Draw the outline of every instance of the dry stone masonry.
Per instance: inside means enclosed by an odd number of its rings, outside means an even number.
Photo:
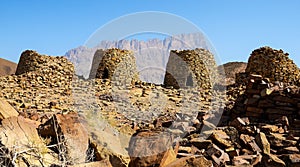
[[[238,78],[238,83],[242,83],[249,74],[253,74],[262,75],[262,77],[269,78],[271,82],[277,81],[287,83],[294,85],[300,85],[300,76],[299,69],[293,61],[293,60],[289,59],[289,54],[285,53],[281,50],[271,49],[273,48],[267,47],[262,47],[260,48],[255,50],[251,53],[246,70],[246,73],[241,74]]]
[[[166,72],[164,81],[164,85],[167,87],[171,86],[177,89],[179,88],[194,87],[199,87],[205,89],[209,89],[213,86],[216,81],[218,72],[217,73],[217,68],[214,57],[210,52],[204,49],[197,49],[193,50],[189,50],[177,51],[175,50],[171,51],[168,63],[167,64]]]
[[[68,61],[65,57],[54,57],[45,55],[41,55],[34,51],[30,50],[27,50],[22,53],[17,67],[16,74],[17,75],[25,74],[34,71],[35,74],[39,81],[43,83],[44,84],[52,86],[60,86],[67,85],[72,82],[72,78],[74,74],[74,67],[72,63]]]
[[[28,50],[22,53],[16,74],[16,75],[5,76],[0,78],[0,90],[1,88],[0,96],[6,99],[15,107],[21,112],[32,114],[36,111],[44,112],[51,111],[59,111],[59,109],[71,110],[67,106],[67,102],[71,93],[71,86],[72,80],[74,73],[74,67],[66,58],[62,57],[53,57],[45,55],[41,55],[34,51]],[[60,107],[56,106],[60,105]]]
[[[136,66],[136,61],[132,51],[115,49],[109,49],[104,51],[102,50],[97,50],[94,56],[93,64],[91,69],[90,78],[108,79],[115,82],[115,84],[119,85],[126,84],[130,84],[135,82],[139,80],[139,78]]]

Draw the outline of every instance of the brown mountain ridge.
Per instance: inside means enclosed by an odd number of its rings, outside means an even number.
[[[238,73],[245,72],[245,71],[247,67],[247,63],[245,62],[229,62],[224,64],[223,64],[218,67],[219,71],[223,71],[224,69],[224,73],[226,78],[226,84],[229,85],[234,84],[235,82],[237,72]]]
[[[13,62],[0,58],[0,76],[4,76],[14,74],[16,70],[17,66],[17,64]]]

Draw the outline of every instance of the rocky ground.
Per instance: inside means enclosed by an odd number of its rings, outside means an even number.
[[[112,84],[109,80],[97,79],[86,80],[74,75],[74,66],[62,57],[51,57],[39,54],[33,51],[27,51],[22,54],[16,75],[5,76],[0,78],[0,118],[1,122],[0,131],[0,162],[2,166],[109,166],[117,167],[122,166],[153,166],[166,167],[199,166],[299,166],[300,154],[299,150],[300,124],[300,94],[297,86],[278,81],[274,82],[260,75],[250,74],[246,75],[247,83],[229,85],[226,92],[219,89],[204,90],[199,88],[181,89],[172,89],[157,85],[139,82],[124,88]]]

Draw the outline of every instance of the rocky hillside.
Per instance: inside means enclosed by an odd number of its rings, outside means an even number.
[[[191,167],[250,166],[267,167],[272,166],[289,167],[300,166],[300,88],[294,81],[298,78],[297,68],[282,51],[263,46],[251,53],[246,72],[239,73],[237,80],[244,83],[236,83],[227,87],[227,92],[220,89],[193,88],[189,87],[176,89],[144,82],[126,83],[121,82],[114,84],[101,69],[96,72],[95,78],[86,80],[74,75],[74,65],[65,58],[41,55],[34,51],[26,51],[22,53],[18,66],[17,75],[0,77],[0,165],[25,167],[34,166],[49,166],[90,167],[97,166],[120,167]],[[99,62],[106,66],[122,62],[113,55],[121,54],[125,57],[129,52],[116,49],[106,51],[105,57],[109,62]],[[276,53],[276,60],[289,60],[275,65],[271,64],[265,68],[270,71],[263,71],[258,68],[259,64],[268,60],[273,60]]]
[[[201,48],[208,49],[209,47],[204,36],[201,34],[195,33],[197,34],[185,34],[177,35],[163,39],[154,39],[143,41],[144,40],[128,39],[124,39],[117,41],[103,41],[94,48],[90,48],[83,46],[68,51],[65,55],[75,66],[77,76],[78,75],[82,75],[86,78],[88,78],[91,67],[92,61],[96,50],[101,49],[105,49],[116,48],[134,51],[137,63],[137,67],[140,73],[142,80],[150,80],[157,81],[154,83],[163,83],[164,70],[169,56],[169,51],[174,49],[178,50],[189,49]],[[151,71],[155,73],[156,78],[152,75]]]
[[[219,66],[218,69],[220,70],[224,70],[224,72],[226,76],[226,84],[229,85],[234,84],[235,82],[236,74],[238,73],[245,72],[245,71],[247,67],[247,63],[243,62],[230,62]]]
[[[15,73],[17,66],[17,64],[7,60],[0,58],[0,76],[10,75]]]

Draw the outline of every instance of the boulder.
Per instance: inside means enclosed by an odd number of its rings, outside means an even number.
[[[211,137],[214,142],[220,147],[224,148],[228,148],[232,146],[233,144],[230,139],[230,138],[224,131],[220,130],[215,130]]]
[[[251,136],[243,134],[241,134],[240,137],[240,139],[244,145],[248,147],[251,151],[256,152],[261,152],[261,149],[260,148],[255,141],[255,138]]]
[[[255,140],[259,147],[260,147],[264,154],[270,154],[270,143],[269,143],[267,138],[265,134],[262,132],[261,132],[257,134],[255,138]]]
[[[200,138],[194,138],[190,140],[191,144],[201,150],[202,149],[207,149],[209,145],[210,146],[212,143],[212,141],[210,140],[204,140]]]
[[[17,117],[19,114],[6,100],[2,99],[0,99],[0,120],[1,120],[11,117]]]
[[[110,162],[109,160],[105,159],[105,160],[93,162],[85,163],[74,165],[69,165],[66,167],[113,167]]]
[[[285,155],[281,156],[281,158],[286,164],[286,166],[292,167],[296,167],[300,166],[300,154],[283,154]]]
[[[91,139],[90,139],[91,141],[90,146],[92,147],[94,151],[95,160],[98,161],[109,160],[110,164],[114,167],[124,167],[128,166],[128,164],[129,158],[125,157],[124,156],[117,153],[116,150],[111,150],[103,145],[99,140]]]
[[[165,167],[172,163],[172,162],[176,161],[176,154],[173,149],[172,147],[168,150],[167,150],[162,159],[159,167]]]
[[[129,153],[131,161],[130,160],[129,166],[132,167],[143,167],[158,166],[161,162],[165,154],[171,146],[172,144],[172,138],[170,134],[162,131],[140,131],[142,132],[138,132],[132,136],[130,141],[129,148]]]
[[[77,113],[69,113],[67,114],[56,114],[45,123],[39,126],[39,132],[42,137],[55,139],[58,145],[58,149],[61,154],[65,160],[73,164],[77,164],[85,162],[86,158],[86,153],[88,149],[89,141],[88,134],[85,129],[82,125],[79,118]]]
[[[167,167],[213,167],[213,165],[212,161],[206,159],[205,157],[201,156],[188,156],[190,157],[186,157],[178,159],[172,163],[166,166]]]
[[[267,154],[263,156],[263,160],[262,160],[265,166],[272,167],[285,167],[286,165],[284,161],[280,159],[275,155],[271,154]]]
[[[15,166],[25,166],[26,163],[29,166],[49,166],[52,164],[59,164],[57,154],[50,150],[43,141],[38,134],[36,128],[38,127],[34,121],[18,116],[20,117],[10,117],[6,119],[2,120],[2,124],[0,127],[0,133],[1,145],[3,150],[7,150],[7,155],[12,157],[7,157],[7,161]]]

